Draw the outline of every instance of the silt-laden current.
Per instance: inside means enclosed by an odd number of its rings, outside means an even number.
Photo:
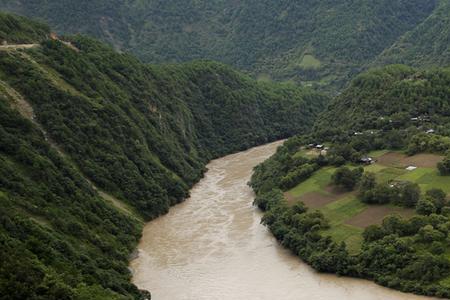
[[[139,288],[151,291],[153,300],[322,300],[407,300],[430,299],[402,293],[381,287],[369,281],[319,274],[279,245],[270,233],[260,222],[262,213],[252,205],[254,194],[247,185],[254,167],[272,155],[280,142],[258,147],[212,161],[208,166],[209,170],[204,178],[192,189],[190,199],[171,209],[168,214],[147,224],[144,230],[142,239],[138,247],[139,257],[131,262],[133,273],[133,281]]]

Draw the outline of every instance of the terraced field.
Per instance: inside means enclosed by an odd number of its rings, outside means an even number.
[[[345,241],[350,252],[355,254],[360,251],[363,230],[368,226],[382,223],[383,219],[389,215],[396,214],[408,219],[415,215],[415,210],[391,205],[368,205],[358,200],[355,192],[344,192],[332,186],[331,178],[336,169],[335,167],[327,167],[319,170],[307,180],[285,193],[288,202],[292,204],[302,200],[310,209],[316,209],[322,212],[330,223],[330,228],[322,233],[330,236],[337,242]],[[375,173],[379,182],[400,181],[409,181],[418,183],[423,193],[432,188],[440,188],[450,195],[450,178],[439,175],[435,165],[442,160],[441,156],[430,154],[421,154],[409,156],[399,152],[381,151],[369,153],[377,162],[365,167],[365,171]],[[405,168],[411,166],[418,167],[410,172]]]

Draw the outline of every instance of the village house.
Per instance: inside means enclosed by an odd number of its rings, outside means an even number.
[[[360,162],[364,164],[369,165],[373,164],[375,162],[372,157],[365,156],[366,157],[362,157],[360,160]]]
[[[360,160],[361,163],[368,165],[375,163],[375,160],[373,158],[369,157],[362,157]]]

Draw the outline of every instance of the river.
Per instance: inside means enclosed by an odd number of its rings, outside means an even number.
[[[151,290],[153,300],[274,300],[319,300],[323,299],[368,300],[408,300],[431,299],[398,292],[381,287],[368,281],[320,274],[281,247],[264,226],[260,224],[261,212],[252,205],[254,194],[247,185],[254,167],[274,153],[280,142],[276,142],[215,160],[210,163],[205,177],[192,189],[190,199],[172,208],[168,214],[149,223],[145,226],[142,239],[138,247],[139,256],[130,263],[133,273],[133,282],[141,289]]]

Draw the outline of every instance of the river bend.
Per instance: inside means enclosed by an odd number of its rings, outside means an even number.
[[[304,263],[281,247],[264,226],[260,224],[261,212],[252,205],[254,194],[247,185],[254,167],[272,155],[280,142],[258,147],[212,161],[208,166],[209,170],[204,178],[192,189],[190,199],[171,209],[168,214],[149,223],[145,226],[142,239],[138,247],[139,257],[132,261],[133,281],[139,288],[151,290],[153,300],[313,300],[330,299],[361,300],[408,300],[431,299],[397,292],[364,280],[345,278],[317,273]]]

